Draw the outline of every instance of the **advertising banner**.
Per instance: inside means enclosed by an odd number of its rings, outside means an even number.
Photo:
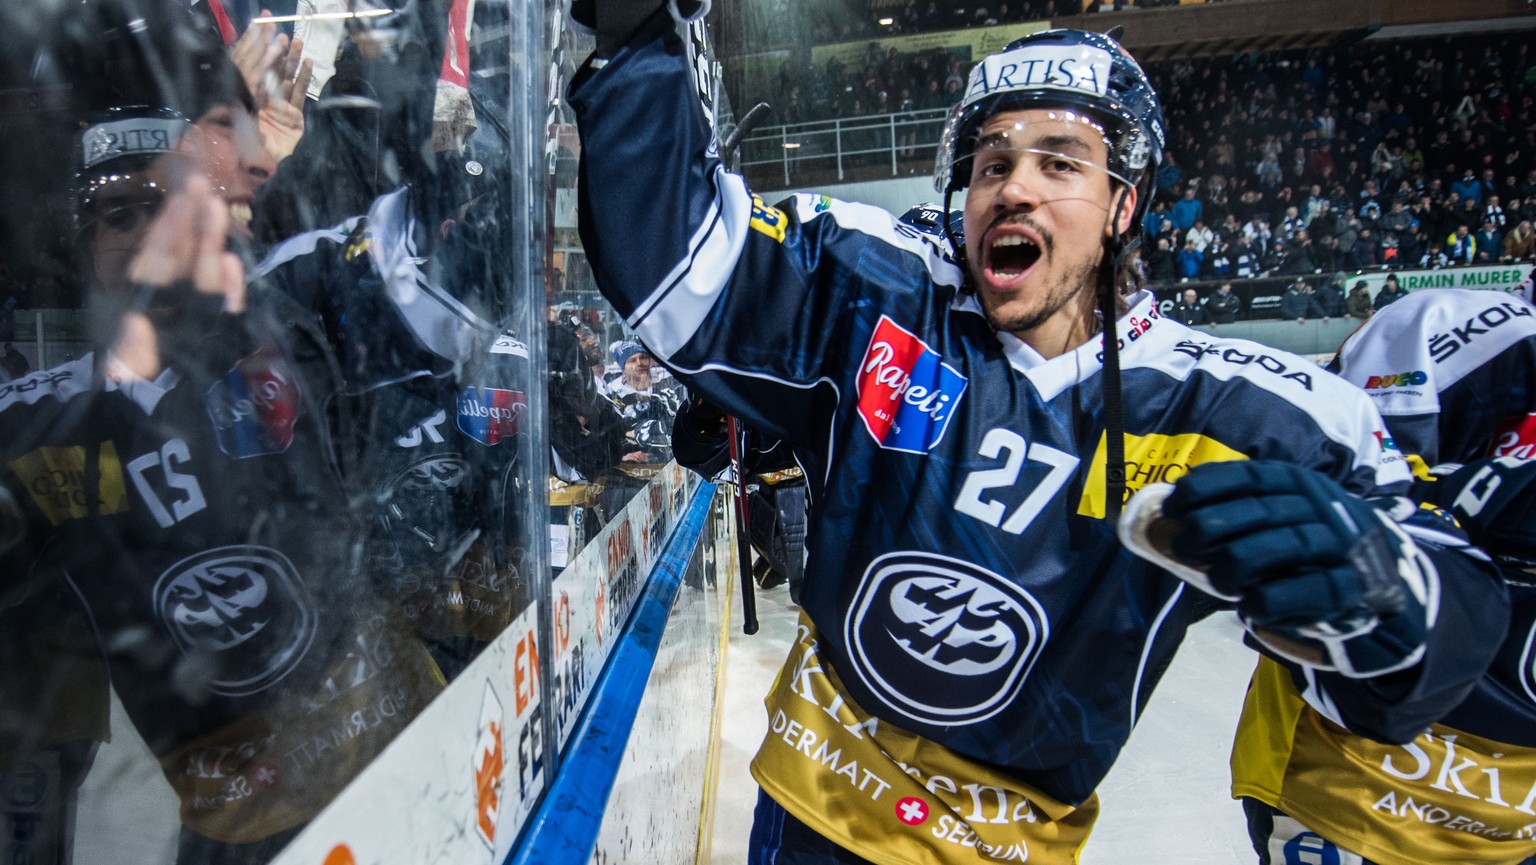
[[[421,865],[427,863],[486,865],[503,862],[546,786],[541,713],[553,710],[561,742],[567,738],[658,554],[700,480],[673,462],[571,561],[552,586],[552,655],[542,667],[536,631],[541,614],[537,604],[528,606],[451,684],[275,861],[273,865]],[[554,676],[554,706],[541,705],[541,669]]]
[[[552,594],[555,615],[554,656],[551,661],[555,697],[552,709],[560,749],[567,741],[599,671],[611,653],[613,636],[620,631],[630,615],[644,579],[648,575],[699,479],[673,462],[629,503],[622,515],[603,528],[553,581]]]
[[[536,627],[538,607],[531,604],[454,681],[275,861],[274,865],[380,865],[387,863],[454,863],[458,865],[490,865],[502,862],[545,786]]]
[[[1409,291],[1437,288],[1457,288],[1511,291],[1531,275],[1532,266],[1529,262],[1507,264],[1439,269],[1394,270],[1402,287]],[[1385,281],[1387,272],[1367,272],[1350,276],[1346,284],[1351,288],[1360,280],[1366,280],[1370,295],[1374,298]]]

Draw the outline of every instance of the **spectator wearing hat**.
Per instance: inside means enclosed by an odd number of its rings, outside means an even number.
[[[1387,275],[1385,283],[1376,296],[1373,305],[1373,310],[1378,311],[1390,304],[1406,296],[1407,292],[1400,285],[1395,272]]]
[[[1314,297],[1325,318],[1342,316],[1346,314],[1346,303],[1345,292],[1346,276],[1344,272],[1340,271],[1334,273],[1329,282],[1319,287],[1315,292]]]
[[[1366,319],[1373,314],[1372,300],[1369,294],[1367,280],[1361,279],[1356,282],[1346,298],[1346,315],[1353,318]]]

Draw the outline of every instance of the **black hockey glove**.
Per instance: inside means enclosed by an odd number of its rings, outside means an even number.
[[[1416,490],[1424,500],[1452,514],[1465,530],[1471,540],[1499,560],[1502,565],[1526,571],[1536,570],[1536,460],[1496,457],[1468,463],[1441,479],[1421,484]]]
[[[1121,536],[1131,551],[1165,567],[1213,596],[1235,603],[1238,614],[1254,637],[1274,652],[1295,661],[1357,679],[1376,676],[1410,667],[1420,659],[1438,591],[1436,571],[1409,537],[1385,513],[1348,493],[1333,480],[1306,468],[1273,461],[1238,461],[1199,465],[1175,485],[1154,485],[1137,492],[1120,520]]]

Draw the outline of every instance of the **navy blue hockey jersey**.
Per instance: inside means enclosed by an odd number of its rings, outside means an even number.
[[[873,857],[870,850],[928,843],[927,851],[1026,844],[997,827],[1025,831],[1029,844],[1052,833],[1077,845],[1092,822],[1093,791],[1119,752],[1188,625],[1213,607],[1179,579],[1132,557],[1103,518],[1104,425],[1097,340],[1048,361],[1008,333],[995,333],[939,243],[871,207],[798,194],[777,208],[756,197],[720,163],[676,38],[638,39],[611,59],[588,62],[570,92],[583,143],[579,227],[600,288],[646,343],[689,386],[749,423],[794,445],[807,463],[814,499],[802,604],[808,621],[770,699],[772,732],[754,768],[765,788],[797,817],[875,861],[928,861],[915,847]],[[1246,341],[1219,339],[1159,317],[1149,292],[1133,296],[1120,322],[1129,487],[1178,479],[1192,464],[1225,459],[1273,458],[1319,469],[1361,495],[1405,490],[1410,475],[1365,394],[1297,357]],[[1330,674],[1307,674],[1320,698],[1371,735],[1405,739],[1462,695],[1488,656],[1479,623],[1502,624],[1502,591],[1482,564],[1437,552],[1442,588],[1430,648],[1393,701]]]

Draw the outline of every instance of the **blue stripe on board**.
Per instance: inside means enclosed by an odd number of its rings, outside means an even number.
[[[716,487],[708,482],[701,483],[656,565],[617,645],[594,685],[593,692],[573,732],[564,759],[541,803],[529,820],[522,837],[505,861],[505,865],[588,865],[606,807],[682,577],[705,524]]]

